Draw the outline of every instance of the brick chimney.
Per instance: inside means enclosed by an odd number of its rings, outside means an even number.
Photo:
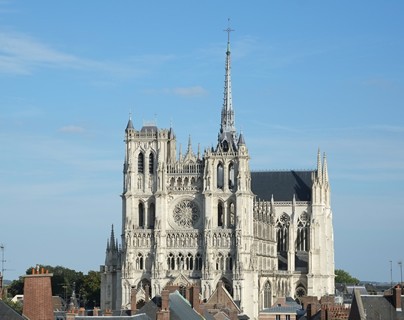
[[[402,311],[401,300],[401,294],[402,290],[400,286],[401,285],[396,285],[393,290],[393,306],[397,309],[395,310],[400,312]]]
[[[193,286],[192,289],[193,289],[192,298],[192,302],[191,302],[194,309],[194,310],[200,314],[201,314],[200,299],[199,301],[200,290],[199,286]]]
[[[52,297],[51,278],[53,275],[48,273],[48,271],[44,272],[44,269],[39,270],[39,266],[35,269],[33,269],[33,274],[24,276],[24,294],[23,315],[31,320],[54,320],[54,315]]]
[[[157,312],[156,317],[157,320],[169,320],[170,318],[169,301],[169,297],[170,291],[166,289],[163,289],[161,293],[161,300],[162,298],[161,306],[161,310]]]
[[[162,290],[161,294],[162,302],[162,307],[161,305],[162,310],[169,310],[169,290],[164,290],[166,289]]]

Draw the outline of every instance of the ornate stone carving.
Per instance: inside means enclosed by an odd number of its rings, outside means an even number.
[[[176,205],[173,211],[173,216],[175,223],[181,227],[187,228],[191,228],[196,224],[199,219],[200,215],[198,207],[193,201],[189,200],[183,200]]]

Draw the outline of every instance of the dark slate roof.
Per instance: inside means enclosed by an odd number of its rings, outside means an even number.
[[[145,314],[135,314],[137,315],[129,316],[77,316],[76,315],[75,320],[107,320],[105,319],[112,320],[151,320],[151,318]]]
[[[0,319],[15,320],[24,320],[25,318],[23,317],[6,304],[1,300],[0,301]]]
[[[292,201],[294,194],[296,201],[311,201],[312,181],[312,171],[296,171],[293,170],[289,171],[251,171],[251,187],[252,191],[257,197],[257,199],[269,201],[271,200],[271,196],[273,195],[275,201]]]
[[[141,132],[150,132],[148,133],[154,132],[152,133],[158,132],[158,130],[157,126],[153,125],[146,125],[141,128]]]
[[[170,306],[169,304],[170,312],[170,320],[198,320],[202,319],[202,316],[197,313],[191,306],[187,300],[177,291],[169,294]]]
[[[152,319],[156,319],[156,315],[159,310],[161,307],[161,297],[159,296],[155,296],[154,298],[149,301],[141,308],[137,311],[137,314],[145,313],[146,314]]]
[[[404,312],[397,312],[391,303],[383,296],[374,296],[370,295],[368,296],[361,296],[362,301],[364,310],[366,310],[367,319],[404,319]],[[403,297],[402,302],[403,304]]]

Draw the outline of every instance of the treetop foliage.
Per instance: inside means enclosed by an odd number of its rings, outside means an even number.
[[[336,269],[335,272],[335,283],[350,284],[357,284],[361,281],[360,280],[356,278],[351,276],[347,271],[340,269]]]
[[[81,272],[60,266],[39,265],[38,268],[46,270],[53,275],[51,280],[52,286],[52,294],[55,296],[59,296],[64,299],[64,300],[67,305],[74,292],[77,299],[81,305],[87,308],[92,308],[100,305],[100,286],[101,282],[100,273],[95,271],[89,271],[87,275],[85,275]],[[18,294],[23,294],[24,280],[23,276],[20,276],[18,280],[14,280],[7,288],[9,297],[12,297]],[[36,269],[37,266],[26,269],[26,275],[32,274],[32,269]]]

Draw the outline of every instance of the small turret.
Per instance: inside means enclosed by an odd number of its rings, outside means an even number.
[[[245,141],[243,133],[241,132],[239,136],[238,143],[238,147],[243,146],[241,145],[245,146]]]
[[[125,128],[125,132],[129,132],[130,130],[134,130],[134,128],[131,117],[131,114],[130,114],[126,129]]]

